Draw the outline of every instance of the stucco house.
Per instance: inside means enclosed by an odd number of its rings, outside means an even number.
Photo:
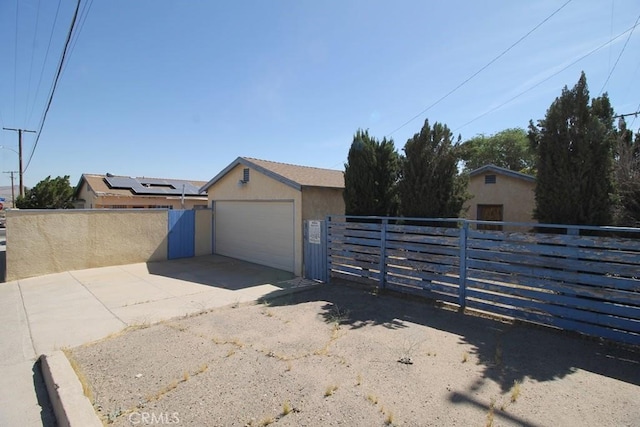
[[[244,157],[239,157],[201,188],[201,192],[207,192],[209,205],[214,211],[214,253],[229,256],[288,271],[301,276],[303,261],[303,221],[323,219],[329,214],[344,214],[345,208],[343,198],[344,176],[342,171],[302,166]]]
[[[468,191],[472,198],[466,202],[468,219],[479,220],[515,222],[534,222],[533,213],[535,206],[535,177],[493,165],[486,165],[470,172]],[[492,226],[479,226],[479,228],[491,228]]]
[[[196,181],[150,178],[136,178],[124,176],[89,174],[82,174],[74,193],[75,207],[81,209],[130,209],[139,208],[190,209],[207,207],[207,198],[198,191],[206,183],[203,181]]]

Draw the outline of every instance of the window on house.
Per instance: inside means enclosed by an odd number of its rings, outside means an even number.
[[[243,182],[249,182],[250,174],[250,169],[248,168],[244,168],[243,173]]]
[[[495,184],[496,182],[496,175],[485,175],[485,184]]]

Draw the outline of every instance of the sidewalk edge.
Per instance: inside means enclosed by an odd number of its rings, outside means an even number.
[[[89,400],[83,393],[81,384],[64,353],[58,350],[40,356],[42,373],[52,407],[59,427],[99,427],[104,426],[96,414]]]

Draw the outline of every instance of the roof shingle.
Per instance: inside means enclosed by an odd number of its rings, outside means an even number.
[[[344,188],[344,173],[340,170],[327,169],[296,165],[265,160],[246,157],[239,157],[219,173],[211,180],[202,187],[200,191],[205,192],[213,185],[235,167],[241,165],[254,169],[262,173],[297,189],[304,187]]]
[[[344,175],[342,171],[338,170],[327,169],[282,163],[252,158],[244,157],[245,160],[260,166],[275,173],[293,181],[303,186],[327,187],[338,188],[344,188]]]

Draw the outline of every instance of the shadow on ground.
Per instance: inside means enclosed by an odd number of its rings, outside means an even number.
[[[36,395],[37,401],[41,409],[40,415],[43,427],[55,427],[57,424],[56,420],[46,387],[41,369],[41,363],[39,358],[35,363],[32,370],[33,374],[33,382]]]
[[[292,273],[239,260],[218,255],[210,255],[197,257],[158,262],[147,262],[147,268],[150,274],[182,280],[205,285],[218,287],[230,290],[237,290],[265,284],[276,284],[290,280],[295,277]]]
[[[264,298],[272,305],[286,305],[317,301],[326,301],[321,314],[327,322],[339,321],[343,326],[351,328],[378,325],[395,330],[405,328],[409,322],[457,335],[461,344],[470,344],[483,368],[483,378],[469,388],[469,397],[455,393],[450,398],[453,402],[467,400],[486,380],[491,379],[500,385],[503,391],[509,390],[515,381],[522,382],[526,377],[541,382],[561,379],[580,369],[640,386],[640,348],[621,347],[615,344],[539,326],[501,322],[496,320],[458,312],[441,307],[428,300],[384,292],[379,294],[374,290],[350,284],[338,283],[315,287],[303,292],[281,296],[274,295]]]

